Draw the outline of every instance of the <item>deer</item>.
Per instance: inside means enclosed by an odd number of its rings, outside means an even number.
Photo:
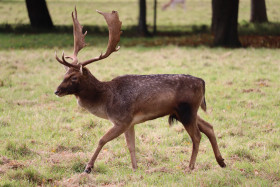
[[[98,117],[109,120],[113,125],[99,141],[94,153],[90,160],[86,166],[84,172],[90,173],[98,156],[104,145],[124,133],[128,149],[130,153],[133,172],[137,169],[136,155],[135,150],[135,134],[134,125],[150,120],[169,115],[168,121],[171,126],[175,121],[181,122],[192,140],[192,152],[189,165],[190,170],[194,169],[195,164],[201,138],[201,132],[205,134],[210,140],[215,156],[216,160],[221,167],[226,166],[219,150],[217,142],[212,125],[200,118],[197,113],[200,106],[206,112],[205,89],[205,84],[204,80],[190,75],[178,74],[131,75],[118,76],[110,81],[99,81],[85,65],[104,59],[121,48],[117,46],[120,40],[122,22],[119,19],[118,11],[113,11],[110,13],[104,13],[97,10],[99,14],[103,15],[107,23],[109,32],[109,39],[106,52],[86,61],[79,61],[77,57],[80,50],[86,46],[85,39],[87,32],[83,33],[83,29],[78,20],[76,6],[73,14],[72,11],[74,46],[73,54],[69,56],[65,56],[63,51],[61,59],[55,54],[56,60],[65,67],[66,71],[64,78],[60,85],[56,89],[55,94],[60,97],[68,95],[74,95],[79,105],[84,108],[92,114]],[[73,61],[68,63],[69,59]]]
[[[176,5],[181,4],[185,11],[186,9],[186,4],[185,0],[171,0],[162,6],[162,10],[166,10],[169,6],[172,8],[174,8]]]

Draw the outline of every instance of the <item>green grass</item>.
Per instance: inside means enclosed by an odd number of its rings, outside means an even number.
[[[279,74],[280,66],[278,50],[264,49],[240,49],[236,50],[200,47],[196,48],[180,48],[175,46],[157,47],[125,47],[107,59],[89,66],[93,74],[101,80],[109,80],[116,76],[126,74],[183,73],[202,77],[206,82],[206,95],[209,114],[200,113],[205,119],[213,124],[221,151],[227,163],[227,168],[223,169],[219,167],[215,160],[208,139],[203,136],[197,161],[196,168],[193,172],[186,172],[191,152],[191,141],[181,124],[177,124],[173,127],[168,127],[166,118],[159,119],[136,126],[137,157],[139,169],[132,173],[129,154],[123,136],[107,144],[99,156],[93,174],[81,177],[80,173],[93,152],[99,139],[111,126],[109,122],[93,116],[78,107],[73,96],[58,98],[52,93],[63,77],[64,71],[62,66],[54,60],[53,53],[55,49],[24,49],[4,50],[0,51],[1,62],[0,75],[1,84],[0,101],[0,150],[1,160],[0,170],[0,185],[43,184],[63,184],[70,180],[74,183],[87,183],[99,185],[109,184],[118,185],[189,185],[214,186],[227,185],[231,186],[240,185],[250,185],[276,186],[280,184],[279,167],[279,114],[280,98]],[[80,58],[86,59],[98,54],[102,48],[98,47],[89,47],[81,53]],[[71,52],[71,47],[64,48],[67,54]]]
[[[252,48],[236,49],[211,48],[199,45],[200,39],[211,42],[211,38],[202,34],[176,37],[135,38],[127,35],[121,39],[121,50],[106,59],[88,66],[92,73],[100,80],[109,80],[119,75],[132,74],[178,73],[189,74],[203,78],[206,82],[206,99],[209,113],[198,112],[206,120],[213,124],[221,152],[227,165],[225,169],[219,168],[208,140],[203,134],[195,170],[191,172],[187,170],[192,148],[191,140],[180,123],[169,128],[166,117],[136,125],[136,156],[139,168],[136,172],[132,172],[129,153],[123,135],[105,145],[98,158],[93,172],[89,175],[80,174],[92,154],[100,138],[111,126],[109,122],[96,117],[77,106],[76,99],[72,96],[57,98],[53,93],[63,78],[64,69],[54,58],[54,51],[61,53],[64,49],[66,54],[72,53],[72,35],[69,31],[56,33],[21,33],[17,34],[0,33],[0,186],[35,186],[92,185],[161,186],[280,186],[279,154],[280,142],[279,136],[280,130],[279,108],[280,104],[280,87],[279,83],[280,63],[279,49]],[[24,24],[29,23],[22,10],[24,1],[0,1],[1,20],[3,24]],[[80,59],[85,60],[96,56],[105,50],[107,39],[106,34],[96,35],[90,32],[86,39],[89,46],[80,52]],[[63,24],[70,25],[69,13],[73,8],[69,1],[47,1],[55,24]],[[87,5],[95,2],[86,1],[77,3],[81,13],[82,23],[92,25],[93,16],[89,12],[95,9]],[[269,19],[279,23],[279,13],[273,11],[280,7],[277,0],[267,2]],[[133,13],[134,17],[127,13],[123,14],[124,25],[128,27],[135,24],[136,11],[126,7],[126,11]],[[247,21],[249,16],[249,1],[240,1],[240,18]],[[205,12],[197,21],[194,16],[188,16],[186,20],[191,19],[190,24],[206,25],[211,23]],[[209,4],[210,1],[194,1],[187,1],[188,10],[187,14],[192,15],[196,10],[191,10],[192,5],[203,3]],[[183,47],[184,42],[191,40],[197,42],[197,47]],[[113,5],[125,9],[122,4],[113,3],[106,8],[111,9]],[[8,6],[18,14],[7,15]],[[174,26],[182,24],[176,19]],[[176,13],[171,10],[165,15]],[[66,5],[66,9],[61,9],[61,5]],[[130,3],[137,6],[136,1]],[[102,6],[107,5],[98,1]]]

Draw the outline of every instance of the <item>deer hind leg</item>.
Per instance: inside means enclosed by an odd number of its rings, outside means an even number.
[[[197,110],[194,110],[192,106],[190,104],[186,103],[182,103],[178,106],[177,113],[177,118],[184,126],[184,127],[190,136],[192,140],[193,146],[192,153],[189,165],[190,170],[194,169],[195,161],[196,163],[196,158],[198,153],[201,136],[200,131],[197,125]]]
[[[199,130],[195,121],[194,122],[186,124],[183,124],[184,126],[191,138],[193,143],[192,153],[189,165],[189,167],[192,171],[193,170],[195,165],[197,155],[199,150],[199,146],[201,138],[200,130]]]
[[[84,172],[89,173],[90,173],[93,167],[97,157],[104,145],[108,142],[114,139],[122,134],[126,130],[126,126],[119,125],[114,125],[99,141],[98,146],[95,151],[94,154],[91,159],[88,163],[84,171]]]
[[[207,136],[212,146],[215,156],[216,159],[218,163],[221,167],[226,167],[226,164],[224,163],[224,159],[223,159],[218,147],[218,146],[215,134],[214,133],[213,126],[198,116],[197,117],[197,122],[199,130]]]
[[[133,172],[134,171],[137,169],[137,164],[135,154],[135,134],[134,125],[133,125],[125,132],[125,136],[127,144],[130,154],[131,158]]]

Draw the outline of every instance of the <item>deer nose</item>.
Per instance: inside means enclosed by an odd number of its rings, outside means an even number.
[[[57,95],[58,95],[59,91],[60,90],[58,90],[53,93]]]

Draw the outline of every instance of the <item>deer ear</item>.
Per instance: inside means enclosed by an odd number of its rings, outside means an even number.
[[[81,64],[80,68],[80,72],[83,76],[83,66]]]

